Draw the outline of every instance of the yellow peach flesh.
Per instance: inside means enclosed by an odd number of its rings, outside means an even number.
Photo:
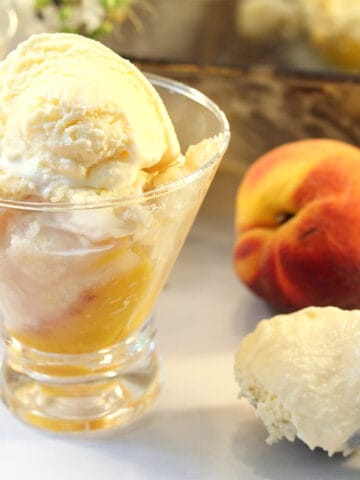
[[[106,268],[108,264],[128,254],[137,255],[137,261],[133,267],[120,273],[106,283],[86,290],[71,307],[54,321],[45,322],[36,330],[10,332],[24,345],[43,351],[54,353],[64,353],[73,354],[91,352],[108,347],[122,340],[124,336],[128,334],[131,325],[131,331],[136,330],[144,321],[150,313],[153,298],[156,289],[151,285],[151,265],[145,254],[138,247],[126,248],[120,246],[103,255],[93,263],[89,265],[89,269]]]

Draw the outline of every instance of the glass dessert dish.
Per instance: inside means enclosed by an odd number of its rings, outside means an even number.
[[[2,396],[5,403],[20,419],[35,426],[59,432],[81,432],[128,425],[151,405],[159,391],[161,376],[155,341],[155,328],[152,315],[154,305],[199,208],[228,144],[230,132],[226,118],[216,105],[201,93],[180,83],[152,75],[147,76],[161,96],[173,122],[183,151],[209,137],[217,138],[211,149],[204,153],[201,148],[193,154],[204,156],[198,168],[184,176],[176,176],[168,183],[136,196],[83,204],[26,202],[2,200],[0,204],[1,239],[0,254],[0,296],[5,354],[2,371]]]

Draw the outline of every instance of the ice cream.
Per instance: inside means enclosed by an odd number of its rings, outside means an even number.
[[[293,441],[297,436],[312,449],[319,447],[327,451],[330,456],[336,452],[351,453],[360,425],[360,311],[346,311],[333,307],[310,307],[287,315],[279,315],[260,322],[255,330],[243,339],[236,357],[235,372],[240,388],[240,396],[247,398],[256,408],[256,415],[264,422],[269,434],[267,441],[271,445],[282,438]]]
[[[358,0],[303,0],[303,5],[305,22],[311,39],[316,47],[325,53],[329,59],[342,67],[353,69],[360,69],[360,57],[359,53],[360,41],[360,4]]]
[[[236,19],[238,31],[247,38],[266,41],[277,39],[280,37],[287,38],[292,38],[299,32],[301,25],[301,12],[299,0],[237,0]]]
[[[115,198],[136,193],[150,187],[151,179],[168,165],[183,161],[174,129],[161,99],[150,83],[136,67],[101,44],[81,36],[66,34],[45,34],[32,37],[12,52],[0,66],[0,196],[18,200],[33,198],[48,201],[87,201],[98,197]]]
[[[182,156],[174,128],[163,102],[153,86],[136,67],[98,42],[73,34],[42,34],[30,38],[9,55],[0,65],[0,198],[12,201],[39,202],[35,205],[0,209],[0,301],[6,331],[23,344],[43,351],[59,353],[77,353],[90,352],[113,345],[134,331],[149,317],[154,302],[190,226],[214,171],[210,169],[197,181],[184,182],[168,193],[153,194],[153,189],[183,178],[213,157],[222,141],[218,136],[191,146]]]
[[[0,64],[0,311],[5,350],[0,386],[2,399],[19,418],[35,426],[61,432],[80,432],[127,425],[149,408],[158,394],[161,381],[154,337],[153,308],[219,164],[229,139],[226,119],[217,106],[199,92],[168,79],[150,76],[151,82],[136,68],[100,43],[72,34],[46,34],[33,37],[21,45]],[[175,126],[184,152],[180,151]]]
[[[281,38],[294,39],[301,34],[306,34],[310,39],[316,50],[325,53],[327,58],[343,68],[360,69],[360,57],[359,53],[360,39],[360,4],[358,0],[237,0],[236,21],[239,33],[248,38],[264,42],[272,42],[277,41]]]
[[[326,38],[327,36],[340,37],[344,35],[351,35],[360,42],[360,29],[359,25],[360,11],[360,6],[358,0],[333,0],[302,0],[306,17],[311,31],[315,32],[316,29],[320,41],[320,37]]]

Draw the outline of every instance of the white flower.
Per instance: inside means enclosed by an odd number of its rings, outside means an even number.
[[[77,6],[72,7],[72,12],[71,16],[67,22],[67,25],[71,28],[76,29],[83,25],[88,32],[91,32],[97,29],[102,23],[105,17],[105,13],[104,9],[99,0],[82,0],[81,4]]]

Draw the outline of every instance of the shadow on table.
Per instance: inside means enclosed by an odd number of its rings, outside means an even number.
[[[336,479],[340,480],[359,479],[360,457],[356,453],[345,459],[340,453],[329,458],[326,452],[319,449],[312,451],[301,441],[297,440],[293,443],[284,440],[269,447],[265,442],[266,433],[263,426],[257,421],[247,419],[239,422],[237,431],[233,438],[233,454],[243,463],[251,467],[257,478],[261,477],[271,480],[315,480]]]
[[[312,452],[300,441],[293,443],[283,441],[271,447],[265,443],[266,433],[260,421],[253,417],[252,409],[243,401],[237,405],[203,410],[197,409],[186,411],[158,411],[149,416],[143,423],[128,433],[116,434],[106,440],[84,443],[90,448],[101,450],[102,456],[114,458],[125,458],[127,463],[133,463],[136,473],[142,478],[146,478],[150,468],[155,469],[158,479],[193,479],[222,480],[243,479],[249,480],[262,478],[272,480],[336,479],[347,480],[359,478],[360,464],[360,456],[355,455],[346,459],[339,455],[329,458],[325,452],[318,450]]]

